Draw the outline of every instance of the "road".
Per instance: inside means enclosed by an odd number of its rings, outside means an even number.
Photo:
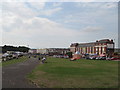
[[[39,60],[38,60],[35,58],[30,58],[30,59],[24,62],[19,62],[21,63],[14,64],[7,66],[3,67],[2,70],[2,88],[37,88],[34,84],[30,83],[26,78],[26,75],[29,73],[40,63]]]

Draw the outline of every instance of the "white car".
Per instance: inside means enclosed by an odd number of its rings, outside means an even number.
[[[6,57],[10,55],[8,53],[4,53],[2,56],[2,57]]]
[[[69,56],[64,56],[64,58],[69,58]]]

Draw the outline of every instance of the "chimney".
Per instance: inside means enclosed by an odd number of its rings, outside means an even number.
[[[113,42],[113,39],[111,39],[111,42]]]
[[[75,47],[79,46],[78,45],[78,43],[75,43]]]

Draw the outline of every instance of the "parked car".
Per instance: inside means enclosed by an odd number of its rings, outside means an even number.
[[[101,55],[100,60],[106,60],[106,56],[102,56]]]
[[[12,54],[13,59],[18,58],[18,56],[15,52],[14,54]]]
[[[89,59],[89,54],[85,54],[85,59]]]
[[[9,54],[8,58],[7,56],[8,60],[10,60],[12,59],[12,54]]]
[[[111,60],[111,58],[109,57],[107,57],[106,60]]]
[[[96,54],[93,54],[89,55],[88,59],[95,60],[98,56]]]
[[[54,55],[52,56],[56,58],[57,56],[58,55]]]
[[[89,59],[94,60],[96,59],[96,56],[90,56]]]
[[[69,56],[68,55],[64,55],[64,58],[69,58]]]
[[[99,56],[95,58],[97,59],[95,60],[106,60],[106,56]]]
[[[120,58],[118,57],[110,57],[112,58],[108,57],[110,58],[106,58],[106,60],[120,60]]]
[[[8,53],[4,53],[2,56],[2,61],[5,61],[10,60],[8,59],[9,55]]]

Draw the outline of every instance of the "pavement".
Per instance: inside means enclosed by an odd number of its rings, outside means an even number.
[[[36,88],[38,87],[26,79],[26,75],[29,73],[40,63],[38,59],[36,58],[30,58],[30,59],[24,62],[22,62],[18,63],[3,67],[2,70],[2,88]]]

